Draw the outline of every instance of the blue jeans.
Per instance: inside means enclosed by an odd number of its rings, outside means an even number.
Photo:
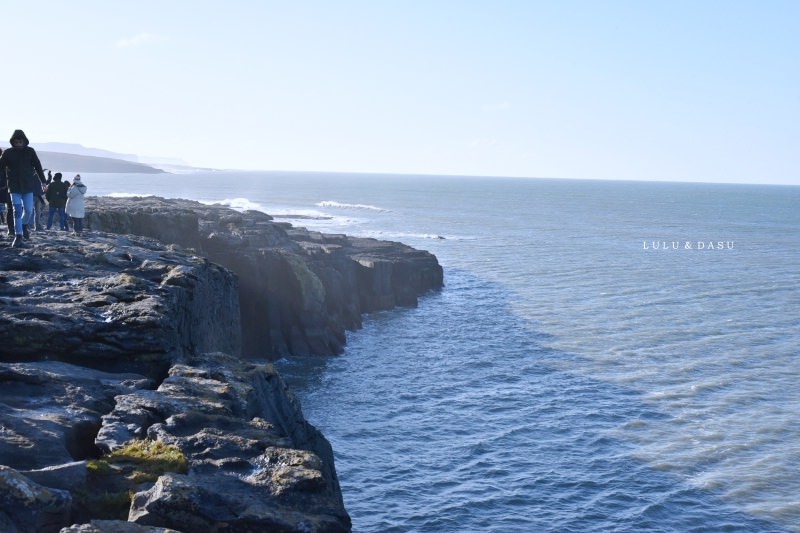
[[[64,207],[57,207],[49,206],[49,212],[47,222],[47,230],[51,229],[54,218],[55,213],[58,212],[59,227],[63,230],[67,230],[67,219]]]
[[[23,231],[23,225],[27,225],[33,217],[33,192],[29,193],[11,193],[13,207],[15,230],[15,235],[22,235]]]

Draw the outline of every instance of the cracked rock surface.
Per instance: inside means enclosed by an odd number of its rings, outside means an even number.
[[[0,333],[3,360],[61,360],[107,370],[128,370],[143,373],[163,373],[176,356],[185,352],[220,351],[238,354],[241,348],[240,319],[236,275],[202,257],[186,254],[153,240],[140,237],[97,233],[80,239],[61,232],[38,232],[24,248],[0,248]]]
[[[350,521],[343,504],[329,443],[303,417],[299,406],[271,365],[242,361],[237,277],[230,271],[199,256],[148,238],[94,232],[79,238],[56,232],[35,235],[23,249],[0,246],[0,529],[5,532],[292,531],[350,531]],[[161,443],[184,459],[184,469],[167,467],[150,478],[132,475],[158,461],[154,458],[108,463],[106,459],[129,444],[142,442]]]

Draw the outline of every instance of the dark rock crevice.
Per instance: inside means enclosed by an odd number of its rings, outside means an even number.
[[[66,428],[64,433],[66,450],[74,461],[79,461],[98,458],[103,454],[100,448],[94,443],[101,426],[100,421],[91,419],[78,420],[71,426]]]

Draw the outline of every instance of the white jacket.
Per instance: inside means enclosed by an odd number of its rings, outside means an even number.
[[[69,216],[75,218],[84,218],[85,214],[84,196],[86,192],[87,188],[82,182],[78,181],[70,186],[67,192],[66,213]]]

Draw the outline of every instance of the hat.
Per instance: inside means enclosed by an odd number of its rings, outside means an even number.
[[[80,175],[76,175],[73,179],[73,181],[81,181],[81,179]]]

